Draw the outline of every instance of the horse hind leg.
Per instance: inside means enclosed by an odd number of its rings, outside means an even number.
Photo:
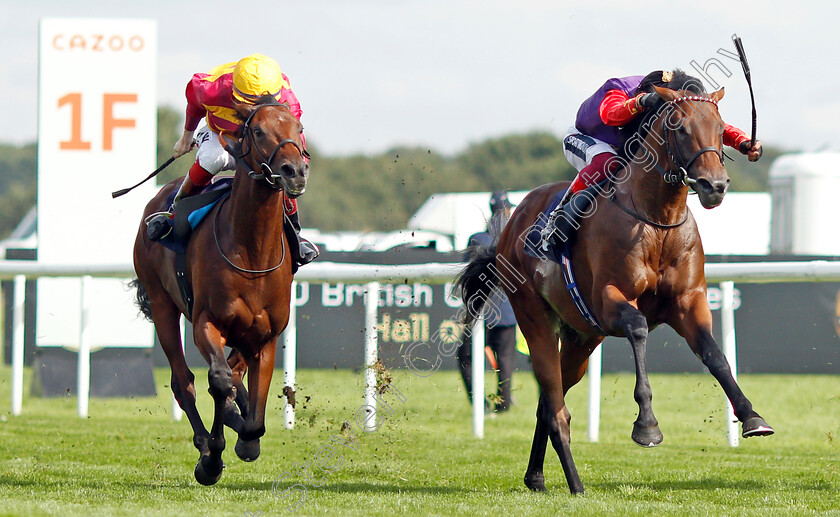
[[[548,433],[541,417],[542,411],[542,407],[545,403],[541,394],[540,396],[537,411],[537,419],[535,427],[535,431],[530,454],[529,461],[524,480],[526,487],[533,491],[541,492],[546,491],[544,471],[544,460],[547,447],[548,437]]]
[[[162,285],[149,283],[145,288],[150,298],[150,309],[159,341],[170,365],[171,373],[170,387],[176,400],[186,415],[193,431],[193,444],[202,454],[207,453],[209,433],[203,423],[196,406],[196,394],[194,384],[194,375],[187,365],[182,345],[180,327],[180,312],[177,307],[163,290]]]
[[[570,424],[571,416],[565,404],[563,397],[558,393],[554,393],[547,396],[546,403],[538,406],[538,419],[542,420],[543,424],[547,429],[548,436],[561,462],[571,494],[583,493],[584,489],[571,454],[570,439]]]
[[[582,347],[580,344],[581,338],[573,329],[564,326],[561,330],[561,341],[563,345],[561,349],[561,366],[564,397],[570,388],[579,382],[586,370],[589,355],[600,343],[603,338],[599,336],[594,336],[588,339]],[[528,468],[525,478],[525,483],[528,488],[535,491],[545,491],[543,470],[545,453],[548,439],[548,433],[539,414],[543,409],[538,408],[538,415]],[[539,405],[546,404],[545,400],[540,396]]]
[[[540,387],[541,395],[537,410],[537,422],[529,462],[524,481],[528,488],[535,491],[545,491],[545,481],[543,471],[544,459],[548,438],[560,459],[571,494],[583,493],[584,489],[571,454],[570,439],[570,423],[571,417],[565,404],[560,365],[560,356],[557,344],[557,337],[551,329],[550,325],[537,325],[533,319],[522,318],[520,322],[531,347],[532,361],[534,372]]]
[[[551,404],[546,396],[541,394],[537,410],[537,421],[528,466],[524,480],[525,485],[531,490],[540,492],[546,491],[545,478],[543,471],[548,439],[551,438],[552,444],[561,462],[571,494],[583,493],[584,489],[571,454],[570,441],[570,414],[565,406],[558,412],[551,409]]]

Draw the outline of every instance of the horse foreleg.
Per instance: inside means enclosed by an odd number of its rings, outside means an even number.
[[[713,376],[720,384],[732,406],[736,417],[742,422],[742,437],[771,435],[775,432],[758,413],[754,411],[751,402],[743,393],[732,374],[730,366],[720,347],[715,340],[712,334],[712,316],[704,293],[687,298],[684,303],[686,307],[680,316],[673,321],[671,325],[687,342],[692,351],[698,356]]]
[[[612,285],[604,287],[604,299],[606,323],[609,328],[621,328],[633,349],[636,379],[634,390],[634,398],[639,408],[639,413],[634,425],[631,436],[634,442],[643,447],[653,447],[662,443],[663,437],[652,409],[652,391],[650,387],[646,366],[646,344],[648,336],[648,324],[644,315],[625,298],[618,288]]]
[[[219,329],[207,318],[206,314],[200,314],[193,326],[196,345],[209,364],[208,380],[210,393],[214,401],[214,416],[208,440],[208,453],[202,454],[195,468],[195,476],[197,481],[204,485],[213,485],[220,479],[224,465],[222,459],[222,453],[225,447],[224,428],[226,409],[227,404],[234,399],[234,391],[232,379],[232,371],[224,355],[224,348],[226,340]]]
[[[243,381],[247,368],[245,361],[240,352],[234,349],[229,355],[227,360],[228,364],[232,371],[232,381],[234,388],[234,399],[226,401],[225,418],[225,425],[237,432],[241,431],[248,413],[248,393]]]
[[[265,434],[265,414],[268,395],[274,368],[276,345],[276,339],[272,339],[263,346],[255,357],[249,357],[245,359],[248,365],[248,382],[249,394],[248,417],[245,422],[243,428],[239,433],[235,451],[240,458],[245,461],[254,461],[260,456],[260,437]]]

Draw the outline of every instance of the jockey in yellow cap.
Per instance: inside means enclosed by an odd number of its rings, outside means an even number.
[[[198,73],[193,75],[186,88],[186,120],[183,134],[174,146],[174,156],[179,157],[197,146],[196,159],[176,194],[174,202],[192,194],[200,187],[207,185],[219,171],[235,169],[235,158],[224,149],[219,133],[236,133],[242,124],[235,109],[235,103],[253,104],[263,95],[272,95],[278,102],[287,104],[292,114],[300,120],[302,112],[299,101],[292,90],[287,76],[283,73],[275,60],[261,54],[253,54],[237,61],[217,66],[208,73]],[[147,221],[147,232],[150,239],[157,240],[165,236],[170,226],[164,219],[172,216],[171,209],[169,213],[158,214]],[[315,245],[301,239],[301,263],[305,264],[317,257],[319,251]],[[287,197],[285,209],[298,233],[300,228],[296,201]],[[198,127],[204,118],[205,123]]]

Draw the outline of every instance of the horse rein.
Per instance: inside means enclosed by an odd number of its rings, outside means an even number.
[[[259,160],[260,173],[252,170],[248,173],[249,177],[256,180],[265,180],[274,190],[282,190],[282,185],[277,180],[282,175],[274,173],[270,166],[271,163],[280,149],[287,144],[292,144],[304,158],[310,158],[309,153],[298,144],[295,140],[288,138],[280,141],[275,147],[268,157],[264,156],[255,142],[253,130],[250,125],[251,121],[254,116],[260,109],[271,106],[279,106],[275,104],[268,104],[264,105],[259,105],[250,113],[243,126],[244,135],[243,139],[248,139],[250,148],[248,152],[243,152],[238,157],[243,160],[252,148]]]
[[[284,263],[286,255],[286,246],[282,244],[285,237],[285,231],[281,230],[281,241],[282,253],[280,261],[278,264],[270,268],[261,270],[252,270],[240,267],[233,263],[225,254],[222,249],[220,244],[217,230],[219,215],[221,211],[222,204],[229,199],[230,196],[226,196],[219,204],[214,217],[213,226],[213,235],[217,250],[221,256],[231,267],[240,272],[251,274],[263,274],[272,272],[279,268]],[[285,223],[285,216],[284,218],[284,225]]]

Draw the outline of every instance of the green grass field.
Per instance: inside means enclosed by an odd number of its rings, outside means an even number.
[[[159,397],[130,399],[91,399],[89,419],[77,418],[75,398],[51,399],[24,398],[23,416],[9,415],[11,370],[3,368],[0,389],[3,410],[0,428],[0,515],[145,515],[349,515],[686,515],[759,516],[840,515],[840,377],[742,375],[739,381],[757,409],[778,432],[772,437],[743,440],[737,449],[725,444],[723,393],[709,375],[651,375],[655,410],[666,441],[656,449],[642,449],[631,442],[630,433],[637,409],[632,397],[633,375],[625,374],[604,376],[600,443],[586,443],[586,381],[570,391],[569,403],[573,416],[573,452],[586,492],[584,496],[570,496],[558,458],[549,447],[546,463],[547,493],[531,493],[522,484],[532,437],[537,390],[531,372],[517,372],[514,378],[516,405],[509,414],[487,419],[484,440],[472,437],[470,409],[456,372],[440,372],[423,379],[402,371],[393,371],[393,384],[406,399],[385,395],[393,410],[374,433],[358,433],[355,450],[331,441],[363,403],[361,374],[340,370],[299,371],[297,427],[289,432],[282,425],[281,371],[275,375],[261,457],[254,463],[242,463],[232,451],[236,436],[228,429],[225,472],[217,486],[203,487],[194,482],[193,469],[198,456],[187,421],[172,422],[167,370],[157,370]],[[201,407],[206,420],[210,416],[205,371],[198,371]],[[342,457],[315,456],[330,443]],[[294,469],[307,463],[311,478]],[[325,474],[314,466],[319,462],[333,470]]]

